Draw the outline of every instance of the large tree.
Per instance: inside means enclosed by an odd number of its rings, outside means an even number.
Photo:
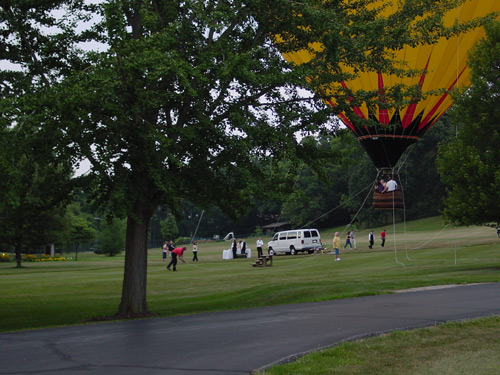
[[[3,135],[0,145],[3,149],[0,153],[0,162],[3,166],[0,187],[2,194],[0,198],[0,241],[15,248],[17,267],[21,267],[21,251],[57,242],[60,237],[56,232],[63,226],[64,207],[68,200],[71,189],[69,179],[71,172],[70,165],[62,166],[52,160],[51,153],[34,146],[31,142],[26,142],[20,134],[14,135],[10,132]],[[21,146],[13,151],[12,146]],[[10,144],[7,144],[6,140],[10,140]]]
[[[16,248],[17,267],[21,267],[21,251],[28,247],[55,242],[54,228],[61,227],[60,221],[74,184],[70,179],[72,172],[72,160],[60,141],[61,131],[55,127],[43,126],[45,117],[54,115],[44,104],[50,91],[66,74],[82,67],[83,53],[77,49],[77,43],[86,39],[76,32],[76,23],[81,17],[85,18],[83,1],[61,0],[41,1],[1,0],[0,5],[0,101],[0,208],[0,232],[4,242]]]
[[[148,224],[157,207],[163,203],[175,212],[182,197],[203,207],[214,205],[235,216],[260,194],[273,189],[273,180],[258,167],[263,160],[278,161],[286,157],[296,165],[300,159],[310,162],[318,155],[314,142],[298,142],[295,133],[317,131],[331,113],[321,102],[304,97],[300,87],[313,87],[319,95],[322,85],[341,78],[339,63],[348,64],[355,69],[391,69],[392,62],[388,47],[396,49],[405,43],[417,44],[431,41],[444,32],[439,21],[444,11],[460,0],[442,0],[437,8],[431,0],[410,1],[397,13],[388,18],[381,16],[383,9],[373,0],[329,1],[249,0],[205,1],[195,0],[107,0],[100,5],[101,22],[93,29],[98,35],[95,39],[108,47],[105,52],[88,53],[88,59],[71,59],[72,73],[59,68],[59,81],[48,94],[36,92],[39,106],[32,116],[43,128],[52,129],[61,149],[68,148],[73,156],[91,161],[95,201],[115,215],[127,217],[125,269],[122,296],[118,314],[122,316],[138,316],[149,313],[146,298]],[[314,59],[297,67],[288,65],[280,53],[310,48],[316,54]],[[408,20],[420,18],[417,28]],[[71,45],[75,46],[78,39],[75,33]],[[326,48],[320,49],[313,42],[320,42]]]
[[[455,96],[455,102],[452,113],[452,118],[459,127],[456,138],[440,147],[438,161],[439,171],[442,180],[447,186],[444,215],[448,220],[460,225],[500,224],[500,113],[498,109],[500,105],[500,25],[497,21],[486,25],[486,38],[480,41],[469,54],[469,63],[471,70],[471,86]]]
[[[177,1],[167,3],[152,1],[110,1],[103,5],[103,36],[110,49],[106,53],[96,54],[91,67],[76,74],[58,87],[60,120],[69,141],[80,154],[90,160],[96,187],[94,198],[105,207],[110,207],[116,215],[127,216],[125,273],[119,315],[134,316],[149,313],[146,299],[147,245],[149,221],[159,204],[165,204],[175,211],[184,196],[200,206],[217,205],[234,216],[247,206],[253,193],[252,184],[261,179],[259,188],[264,192],[266,178],[255,163],[261,159],[291,157],[313,158],[313,148],[294,142],[294,133],[300,130],[313,130],[325,120],[325,112],[300,96],[295,86],[302,80],[303,72],[290,70],[273,44],[271,36],[281,31],[272,10],[277,5],[262,1],[233,1],[229,2]],[[281,2],[289,10],[282,15],[291,23],[292,4]]]

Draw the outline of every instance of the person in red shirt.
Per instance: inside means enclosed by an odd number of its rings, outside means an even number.
[[[171,264],[173,267],[173,271],[176,271],[177,260],[177,256],[183,263],[186,263],[184,259],[183,258],[183,254],[185,250],[186,252],[186,247],[177,247],[176,249],[175,247],[171,254],[172,256],[172,258],[170,262],[167,266],[166,268],[170,271],[171,270],[170,268]]]
[[[384,247],[386,238],[386,231],[385,229],[381,232],[380,237],[381,235],[381,247]]]

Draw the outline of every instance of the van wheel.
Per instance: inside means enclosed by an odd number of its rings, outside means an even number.
[[[268,249],[268,254],[272,256],[274,256],[275,255],[275,251],[271,248]]]
[[[294,247],[292,247],[294,246],[290,247],[290,254],[292,255],[296,255],[297,253]]]

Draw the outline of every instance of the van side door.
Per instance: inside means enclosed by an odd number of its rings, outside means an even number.
[[[279,235],[278,242],[277,246],[275,250],[278,251],[286,251],[287,247],[287,232],[280,232]]]

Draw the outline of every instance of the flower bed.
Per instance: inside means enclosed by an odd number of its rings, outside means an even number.
[[[67,258],[61,257],[52,257],[49,255],[45,255],[45,254],[40,256],[28,254],[27,255],[23,255],[21,259],[26,262],[37,262],[56,261],[65,261],[66,259]]]

